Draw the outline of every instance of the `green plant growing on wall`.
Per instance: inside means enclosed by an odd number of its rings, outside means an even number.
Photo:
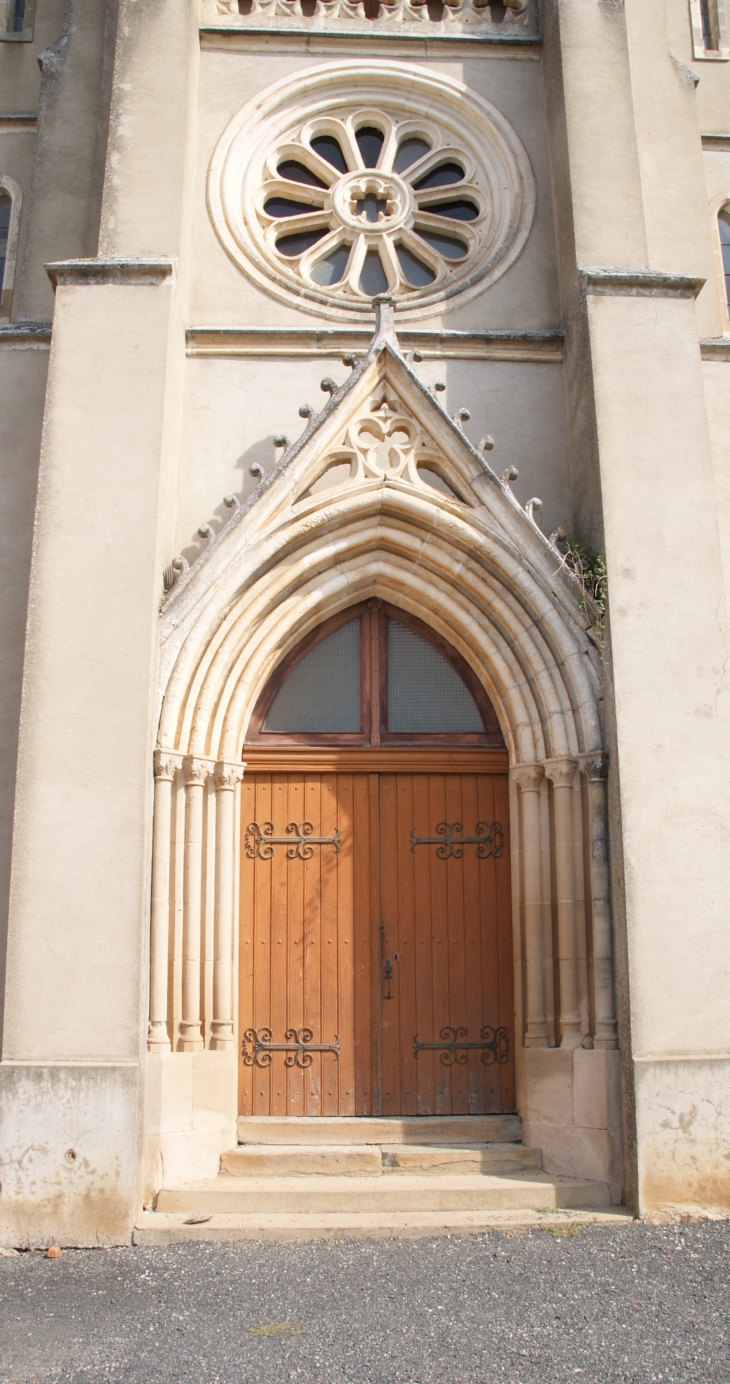
[[[605,559],[601,554],[595,552],[561,529],[551,538],[561,558],[561,568],[581,590],[579,605],[582,610],[595,615],[595,623],[588,632],[602,654],[605,644],[605,618],[607,603],[607,571]]]

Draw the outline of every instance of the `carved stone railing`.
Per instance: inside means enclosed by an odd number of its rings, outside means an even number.
[[[442,31],[465,29],[504,38],[512,36],[534,36],[537,32],[536,0],[442,0],[366,0],[292,0],[207,0],[204,9],[204,23],[218,27],[263,27],[272,23],[278,27],[283,20],[297,28],[326,28],[332,24],[381,29],[411,25],[426,26],[431,30]]]

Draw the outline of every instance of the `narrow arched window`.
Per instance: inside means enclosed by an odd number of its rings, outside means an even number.
[[[706,50],[711,52],[719,50],[719,40],[716,7],[713,0],[700,0],[700,13],[703,45]]]
[[[0,188],[0,293],[4,286],[8,247],[12,202],[10,196]]]
[[[725,300],[728,312],[730,315],[730,205],[725,205],[718,214],[718,224],[722,261],[722,266],[724,278]]]
[[[0,171],[0,321],[10,320],[19,239],[20,223],[23,195],[20,187],[13,179]]]

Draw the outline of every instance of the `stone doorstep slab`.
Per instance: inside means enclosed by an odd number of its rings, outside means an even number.
[[[242,1145],[221,1155],[221,1173],[236,1177],[337,1175],[356,1176],[400,1175],[405,1169],[431,1175],[441,1170],[466,1174],[507,1174],[527,1169],[542,1169],[541,1151],[509,1143],[473,1144],[418,1145],[395,1144],[389,1145]]]
[[[214,1180],[172,1188],[163,1188],[158,1194],[155,1211],[186,1212],[188,1216],[221,1213],[305,1214],[310,1213],[391,1213],[475,1211],[582,1209],[610,1206],[609,1187],[604,1183],[532,1172],[503,1177],[480,1174],[475,1176],[442,1174],[426,1178],[405,1173],[392,1178],[313,1176],[308,1177],[248,1178],[221,1176]]]
[[[480,1143],[520,1143],[522,1136],[522,1123],[518,1115],[394,1117],[314,1117],[238,1116],[237,1135],[239,1144],[297,1144],[355,1145],[405,1143],[409,1144]]]
[[[144,1212],[138,1219],[133,1235],[133,1244],[160,1246],[193,1241],[274,1241],[340,1240],[359,1238],[418,1238],[427,1236],[475,1234],[493,1230],[519,1233],[523,1229],[538,1228],[560,1234],[579,1233],[581,1226],[600,1225],[617,1226],[633,1224],[634,1216],[624,1206],[590,1211],[564,1210],[547,1213],[526,1209],[512,1211],[388,1213],[387,1218],[373,1212],[309,1215],[273,1214],[212,1214],[202,1223],[186,1225],[187,1213]]]

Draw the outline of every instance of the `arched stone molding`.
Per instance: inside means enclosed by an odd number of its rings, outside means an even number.
[[[344,608],[375,595],[427,620],[458,649],[483,683],[499,715],[512,766],[514,915],[518,994],[517,1030],[526,1046],[617,1046],[612,989],[604,785],[598,656],[587,634],[591,619],[562,569],[558,553],[464,435],[461,416],[451,420],[399,351],[386,305],[380,307],[378,331],[369,352],[304,432],[245,506],[237,510],[191,570],[182,572],[163,604],[159,764],[169,767],[159,781],[161,824],[155,835],[154,1010],[150,1044],[170,1039],[175,1050],[233,1046],[232,994],[237,882],[233,794],[240,776],[247,724],[258,696],[276,665],[309,630]],[[368,422],[378,445],[371,445],[366,466],[353,443],[353,419]],[[201,940],[213,936],[210,994],[201,993]],[[175,1031],[163,1035],[159,1011],[163,972],[172,997],[167,1010]],[[350,478],[318,488],[329,468],[350,460]],[[178,805],[165,806],[170,766],[175,761]],[[445,488],[436,490],[418,467],[424,460],[437,469]],[[554,986],[553,930],[558,935],[558,986]],[[170,896],[167,928],[162,917],[165,886]]]

